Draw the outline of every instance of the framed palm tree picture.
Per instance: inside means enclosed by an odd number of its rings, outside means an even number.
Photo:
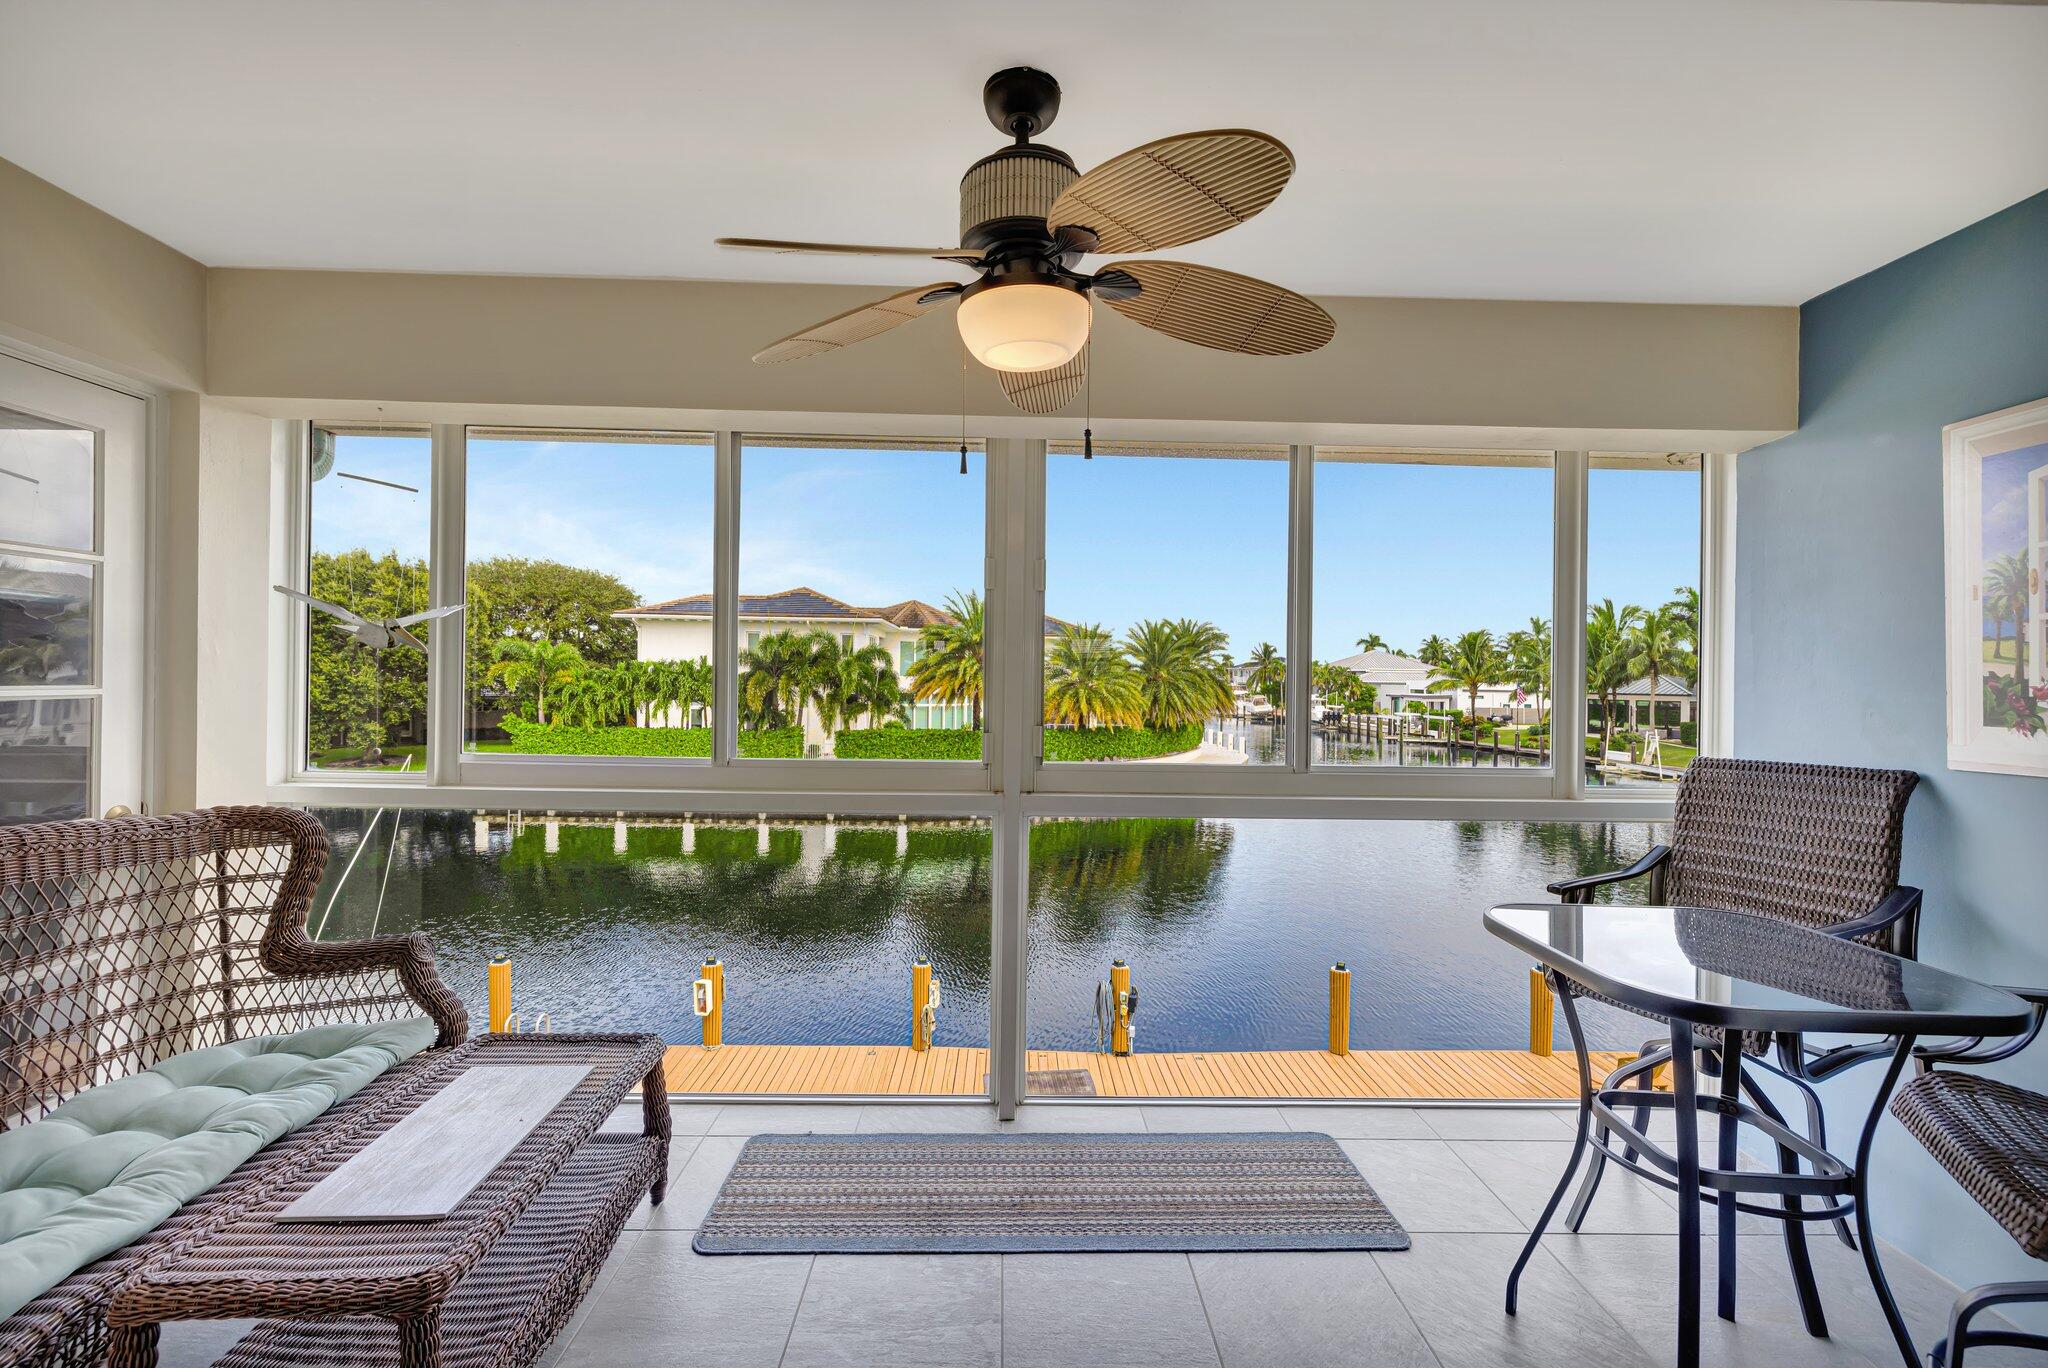
[[[2043,594],[2042,569],[2048,558],[2048,398],[1945,428],[1944,477],[1948,760],[1950,768],[2048,776],[2048,595]]]

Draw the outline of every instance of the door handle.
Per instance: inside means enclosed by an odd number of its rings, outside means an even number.
[[[129,817],[135,815],[132,809],[124,804],[115,804],[106,810],[104,819],[111,820]]]

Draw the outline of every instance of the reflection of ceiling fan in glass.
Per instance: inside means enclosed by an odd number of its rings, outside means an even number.
[[[426,644],[404,628],[464,611],[465,604],[456,604],[389,619],[366,618],[347,608],[281,585],[274,585],[275,591],[306,604],[337,619],[343,632],[358,644],[378,653],[397,642],[426,653]]]
[[[1145,144],[1082,174],[1064,151],[1030,142],[1059,112],[1060,88],[1044,71],[1021,67],[996,72],[983,88],[987,117],[1015,143],[971,165],[961,182],[961,247],[934,249],[724,238],[720,245],[777,252],[924,257],[969,267],[978,277],[967,284],[943,282],[911,289],[819,323],[772,344],[753,357],[760,364],[805,359],[873,338],[957,298],[957,326],[970,353],[996,373],[1009,400],[1029,413],[1051,413],[1072,400],[1082,388],[1094,298],[1145,326],[1198,345],[1250,355],[1296,354],[1318,349],[1334,336],[1334,321],[1314,302],[1281,286],[1210,267],[1170,260],[1119,260],[1089,274],[1076,268],[1087,254],[1156,251],[1206,238],[1254,217],[1275,199],[1293,172],[1293,155],[1277,140],[1249,129],[1196,132]]]

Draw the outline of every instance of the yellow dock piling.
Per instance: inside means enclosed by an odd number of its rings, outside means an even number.
[[[490,961],[487,971],[487,993],[489,1018],[487,1029],[494,1032],[507,1030],[512,1013],[511,992],[511,960]]]
[[[1550,1057],[1553,1052],[1554,996],[1543,970],[1532,967],[1529,971],[1529,993],[1530,1011],[1529,1052],[1540,1057]]]
[[[1337,1056],[1348,1056],[1351,1007],[1351,974],[1344,962],[1338,962],[1329,970],[1329,1036],[1328,1053]]]
[[[723,998],[725,989],[723,965],[716,959],[707,959],[703,965],[697,985],[693,985],[702,1033],[702,1045],[706,1050],[717,1049],[722,1043]]]
[[[920,959],[913,964],[911,994],[912,1017],[911,1028],[911,1049],[922,1054],[932,1046],[931,1038],[935,1023],[935,1013],[931,1011],[933,979],[932,969],[928,960]]]
[[[1131,985],[1131,971],[1123,959],[1115,959],[1111,968],[1111,1053],[1115,1056],[1129,1056],[1132,1051],[1132,1018],[1135,1006]]]

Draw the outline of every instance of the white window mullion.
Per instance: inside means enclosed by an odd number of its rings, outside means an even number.
[[[1586,790],[1584,757],[1587,708],[1585,689],[1586,560],[1588,457],[1583,451],[1554,452],[1555,474],[1554,487],[1551,740],[1554,770],[1552,792],[1559,799],[1583,799]]]
[[[1285,693],[1285,751],[1289,768],[1296,773],[1305,773],[1310,769],[1312,733],[1310,712],[1312,693],[1313,622],[1312,618],[1314,447],[1297,445],[1290,448],[1289,518]]]
[[[1702,596],[1699,674],[1696,695],[1699,754],[1733,755],[1734,735],[1733,702],[1733,655],[1735,635],[1736,454],[1711,452],[1703,457],[1702,500]]]
[[[466,602],[466,429],[461,423],[432,425],[429,566],[429,606],[436,607]],[[431,624],[429,637],[427,773],[430,784],[456,784],[465,734],[467,611]]]
[[[738,722],[738,600],[741,455],[741,433],[722,429],[715,434],[713,614],[712,658],[714,670],[712,761],[713,767],[731,766],[737,752]]]
[[[1038,759],[1042,714],[1040,687],[1043,647],[1043,442],[999,438],[989,443],[990,481],[1001,481],[1008,516],[1003,519],[990,586],[989,637],[994,646],[984,667],[987,678],[986,743],[1000,784],[993,828],[991,878],[990,1090],[1000,1117],[1011,1118],[1026,1092],[1028,877],[1029,829],[1023,799],[1031,785]]]

